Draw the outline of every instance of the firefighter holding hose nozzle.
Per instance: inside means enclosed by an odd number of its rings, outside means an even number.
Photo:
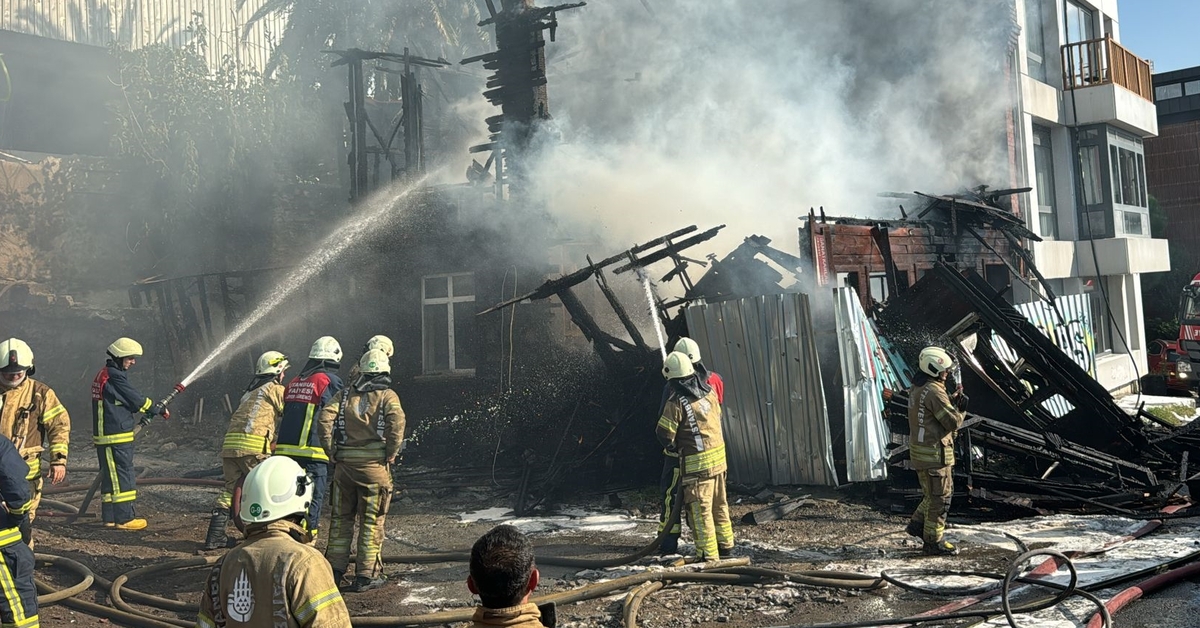
[[[669,451],[676,451],[680,457],[683,503],[694,538],[697,557],[702,560],[715,560],[729,556],[734,545],[734,537],[726,495],[725,481],[727,468],[721,425],[721,409],[716,393],[710,385],[699,378],[687,354],[677,351],[668,354],[664,362],[663,372],[671,390],[656,428],[657,439]]]
[[[922,350],[919,356],[919,373],[914,378],[909,400],[910,460],[919,477],[923,498],[905,530],[908,534],[923,539],[922,553],[926,555],[955,555],[958,551],[957,547],[944,539],[943,535],[953,490],[954,438],[964,419],[968,399],[960,389],[952,397],[947,391],[946,380],[956,364],[948,352],[940,347],[930,346]]]
[[[133,461],[135,431],[137,424],[133,413],[144,413],[143,425],[154,416],[170,417],[164,402],[156,402],[139,392],[129,381],[126,373],[143,353],[141,344],[131,338],[121,337],[106,348],[108,357],[105,367],[98,372],[92,384],[91,395],[93,406],[93,440],[99,461],[102,497],[102,519],[106,527],[114,527],[121,530],[142,530],[148,525],[146,519],[135,517],[136,477]]]

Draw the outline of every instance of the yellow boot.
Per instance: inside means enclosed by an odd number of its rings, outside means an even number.
[[[122,530],[133,531],[145,529],[147,526],[147,520],[143,518],[136,518],[124,523],[119,523],[115,525],[116,529]]]

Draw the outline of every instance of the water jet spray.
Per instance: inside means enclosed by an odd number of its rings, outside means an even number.
[[[649,276],[644,267],[639,266],[634,269],[636,274],[641,281],[643,285],[649,305],[649,309],[657,338],[662,358],[665,361],[667,354],[663,332],[659,319],[659,312],[657,302],[654,296]]]

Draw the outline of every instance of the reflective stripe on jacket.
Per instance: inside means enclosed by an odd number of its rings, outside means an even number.
[[[269,454],[269,446],[284,408],[284,386],[274,381],[270,381],[245,393],[231,419],[229,428],[224,438],[221,456],[227,458],[235,458],[248,455]]]
[[[119,444],[133,441],[133,431],[136,425],[134,413],[147,411],[154,403],[130,384],[125,372],[116,367],[116,363],[110,359],[104,368],[99,371],[93,381],[91,391],[93,419],[93,441],[96,446]]]
[[[964,415],[951,404],[943,382],[939,380],[930,380],[922,385],[914,386],[909,397],[910,457],[914,469],[926,469],[947,466],[953,466],[955,461],[953,444],[955,432],[961,427]]]
[[[53,390],[43,383],[27,377],[20,386],[4,392],[0,398],[0,432],[11,439],[30,468],[30,478],[38,477],[41,471],[41,453],[49,451],[52,465],[65,465],[67,461],[70,431],[70,416]]]
[[[201,600],[197,627],[257,628],[265,626],[296,628],[351,628],[347,609],[334,581],[330,565],[319,551],[294,539],[291,533],[300,531],[299,526],[282,520],[251,526],[243,543],[228,552],[210,571]]]
[[[320,442],[317,423],[319,413],[344,386],[337,375],[321,370],[304,377],[296,377],[288,383],[284,396],[284,405],[277,440],[276,454],[297,458],[308,458],[325,462],[329,459]]]
[[[320,419],[320,433],[322,445],[339,461],[356,461],[383,462],[397,455],[404,437],[405,416],[397,394],[393,390],[387,389],[360,392],[351,388],[348,395],[340,395],[323,409]],[[340,404],[344,396],[346,400],[344,412]]]
[[[683,475],[704,478],[713,477],[727,470],[721,423],[721,410],[715,390],[710,390],[703,398],[690,402],[673,390],[663,407],[663,411],[656,428],[656,434],[660,442],[668,449],[673,449],[683,456]]]

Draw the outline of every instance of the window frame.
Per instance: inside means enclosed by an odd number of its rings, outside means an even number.
[[[1052,133],[1049,128],[1034,124],[1032,128],[1034,171],[1034,185],[1038,198],[1037,207],[1039,235],[1047,239],[1058,239],[1058,219]],[[1044,177],[1047,189],[1043,189],[1042,181]],[[1046,159],[1038,159],[1041,152]],[[1048,208],[1048,212],[1043,209]]]
[[[455,304],[476,302],[477,289],[474,272],[454,272],[426,275],[421,276],[421,359],[423,375],[475,375],[476,367],[457,368],[456,359],[455,317],[454,312]],[[429,330],[426,320],[426,307],[433,305],[445,305],[447,318],[448,369],[442,370],[431,367],[427,362],[426,348]],[[446,297],[430,297],[426,295],[427,282],[433,279],[444,279],[446,284]],[[454,277],[469,277],[472,281],[472,294],[468,296],[454,296]]]

